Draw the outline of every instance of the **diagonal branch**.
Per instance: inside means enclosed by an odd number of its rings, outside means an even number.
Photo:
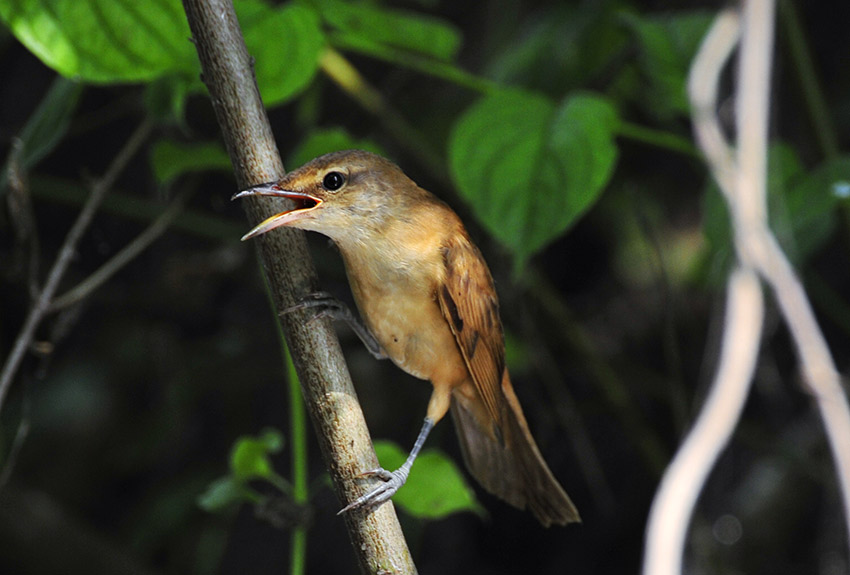
[[[165,211],[161,214],[138,236],[89,276],[67,292],[55,298],[51,303],[48,309],[49,312],[56,312],[75,304],[81,301],[111,278],[146,249],[168,229],[170,225],[182,211],[185,205],[188,194],[183,192],[174,200]]]
[[[203,75],[234,169],[238,185],[242,188],[280,178],[284,171],[256,85],[251,62],[230,0],[182,0],[201,63]],[[353,479],[363,470],[377,467],[377,461],[338,341],[327,319],[307,322],[309,311],[301,310],[283,316],[282,325],[301,382],[303,395],[317,432],[319,443],[339,499],[344,502],[352,501],[361,495],[362,486]],[[362,573],[416,573],[392,504],[388,503],[372,511],[345,514],[345,521]],[[277,310],[287,309],[309,293],[318,291],[318,282],[307,248],[303,231],[283,229],[260,237],[258,244]],[[245,201],[249,221],[258,222],[280,211],[283,204],[264,198]]]
[[[43,287],[39,293],[18,335],[0,374],[0,411],[15,375],[35,335],[37,329],[46,314],[62,279],[76,252],[76,247],[91,222],[101,203],[133,156],[138,152],[152,130],[153,125],[150,120],[145,120],[138,127],[118,153],[105,173],[94,185],[86,202],[68,233]]]

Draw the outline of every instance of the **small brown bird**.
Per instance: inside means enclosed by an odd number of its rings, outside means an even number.
[[[340,511],[384,503],[405,483],[411,467],[431,428],[451,409],[466,465],[474,477],[490,492],[521,509],[528,508],[544,526],[581,521],[575,507],[545,463],[532,436],[509,379],[498,302],[491,274],[479,250],[471,241],[460,219],[448,206],[410,180],[394,163],[365,151],[343,151],[320,156],[276,182],[260,185],[236,194],[234,198],[255,195],[286,197],[296,202],[295,208],[268,218],[243,237],[243,241],[284,225],[314,231],[333,239],[342,254],[351,288],[365,326],[342,304],[322,294],[302,303],[301,307],[321,306],[324,313],[348,321],[376,358],[388,358],[405,371],[434,385],[425,422],[407,461],[395,472],[379,469],[364,473],[384,482]]]

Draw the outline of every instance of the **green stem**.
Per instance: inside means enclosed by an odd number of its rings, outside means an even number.
[[[417,56],[399,51],[369,50],[363,47],[347,41],[343,35],[331,37],[332,46],[341,50],[353,51],[434,77],[447,81],[464,88],[483,94],[491,93],[499,87],[496,82],[473,74],[455,65]]]
[[[341,53],[331,48],[327,48],[320,59],[320,66],[323,72],[341,89],[363,108],[377,117],[395,140],[417,158],[420,163],[436,178],[448,185],[449,180],[442,157],[429,148],[421,134],[400,114],[387,104],[379,91],[371,85]]]
[[[645,127],[640,125],[627,122],[621,122],[617,131],[618,135],[622,137],[697,158],[701,157],[696,148],[690,140],[671,133]]]
[[[281,330],[279,322],[277,322],[288,374],[290,414],[291,458],[291,467],[293,490],[293,500],[298,505],[306,505],[309,498],[307,460],[307,432],[306,415],[298,377],[290,354]],[[307,532],[306,526],[300,525],[294,528],[291,535],[290,571],[291,575],[301,575],[305,573]]]
[[[839,146],[834,128],[835,124],[830,117],[829,109],[815,71],[814,65],[799,18],[793,3],[789,0],[781,0],[779,4],[779,15],[787,40],[788,47],[795,71],[798,75],[806,107],[815,130],[815,135],[824,155],[828,158],[835,158],[839,152]]]
[[[291,491],[287,487],[281,490],[291,494],[293,503],[297,506],[306,506],[309,498],[308,474],[307,429],[306,415],[300,383],[285,337],[281,324],[277,317],[272,293],[264,267],[260,265],[266,293],[272,311],[283,358],[288,387],[290,419]],[[306,571],[307,525],[300,524],[293,527],[290,536],[290,575],[303,575]]]

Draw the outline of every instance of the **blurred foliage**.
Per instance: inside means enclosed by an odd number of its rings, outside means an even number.
[[[183,142],[160,140],[153,147],[151,153],[151,167],[156,178],[160,184],[165,184],[178,177],[187,173],[195,171],[201,172],[217,170],[226,171],[230,170],[230,160],[222,146],[216,143]]]
[[[214,481],[205,493],[200,496],[198,505],[209,511],[218,511],[243,502],[257,503],[262,497],[249,487],[249,481],[260,479],[267,481],[286,495],[292,491],[288,483],[274,471],[270,456],[281,451],[283,447],[283,436],[277,430],[265,430],[260,437],[240,437],[234,445],[230,457],[230,474]]]
[[[290,169],[328,151],[359,147],[386,155],[460,212],[490,263],[500,293],[513,381],[545,456],[586,520],[579,528],[541,530],[531,517],[464,483],[450,422],[441,423],[395,499],[412,549],[422,573],[634,573],[640,560],[646,513],[661,470],[698,407],[715,362],[723,287],[732,256],[727,210],[691,142],[685,84],[690,62],[716,6],[687,0],[642,4],[633,0],[458,3],[433,1],[234,0],[282,155]],[[293,401],[279,382],[283,359],[250,246],[237,242],[249,225],[228,199],[236,191],[179,0],[0,0],[0,158],[0,350],[4,359],[87,191],[144,117],[156,123],[155,135],[122,176],[81,243],[61,291],[76,286],[137,237],[178,195],[195,190],[192,201],[166,234],[80,304],[49,317],[40,328],[0,416],[0,455],[10,478],[0,489],[0,571],[34,573],[279,573],[288,562],[293,572],[349,572],[354,560],[317,449],[299,461],[289,420]],[[713,475],[694,520],[687,561],[694,572],[847,573],[848,563],[829,456],[808,392],[799,386],[792,349],[774,310],[769,311],[757,381],[739,432]],[[841,371],[850,356],[850,268],[847,264],[850,108],[845,37],[850,5],[819,11],[816,4],[781,0],[778,21],[769,181],[770,223],[805,281]],[[368,355],[349,331],[339,331],[372,432],[385,467],[396,467],[413,438],[427,402],[428,387]],[[348,293],[338,256],[312,237],[324,285],[343,298]],[[724,100],[719,114],[730,127],[734,102]]]
[[[63,0],[46,3],[40,0],[8,1],[0,2],[0,15],[20,42],[47,65],[66,77],[97,83],[135,82],[151,80],[164,75],[179,72],[186,74],[197,73],[198,65],[194,63],[191,45],[184,41],[190,34],[180,3],[172,0],[152,0],[142,10],[132,4],[118,3],[101,0]]]

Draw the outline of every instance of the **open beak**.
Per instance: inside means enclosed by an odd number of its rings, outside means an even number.
[[[232,196],[231,200],[248,196],[257,195],[281,197],[293,200],[296,204],[293,209],[273,215],[259,224],[242,237],[242,241],[247,240],[276,228],[287,225],[299,219],[306,213],[316,208],[322,204],[322,200],[309,194],[281,189],[277,183],[265,183],[242,191]]]

